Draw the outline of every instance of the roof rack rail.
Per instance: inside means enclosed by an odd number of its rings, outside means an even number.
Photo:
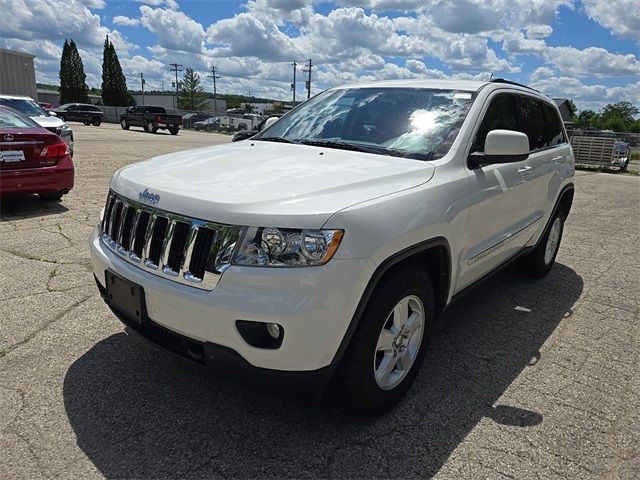
[[[533,88],[526,85],[522,84],[516,82],[501,78],[493,78],[488,81],[491,83],[500,83],[514,85],[522,87],[536,92],[540,93],[539,91]]]

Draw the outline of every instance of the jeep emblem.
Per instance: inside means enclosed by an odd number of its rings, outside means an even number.
[[[142,201],[149,203],[154,205],[158,203],[160,199],[160,195],[152,193],[147,189],[143,190],[145,191],[139,193],[139,200]]]

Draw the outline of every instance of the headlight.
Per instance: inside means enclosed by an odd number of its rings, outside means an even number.
[[[344,232],[340,230],[312,230],[282,229],[270,227],[248,227],[238,250],[233,259],[233,264],[241,265],[286,267],[291,266],[313,266],[325,264],[333,257],[341,241]]]

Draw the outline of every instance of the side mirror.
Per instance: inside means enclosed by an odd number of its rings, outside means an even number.
[[[132,109],[131,108],[127,108],[126,111],[126,113],[131,113]]]
[[[267,118],[262,129],[263,130],[267,129],[268,128],[276,122],[279,118],[280,117],[270,117],[268,118]]]
[[[48,110],[47,113],[51,116],[57,117],[57,113],[51,110]]]
[[[469,168],[475,168],[482,165],[498,163],[506,163],[519,162],[527,159],[529,155],[529,141],[527,135],[520,132],[509,130],[492,130],[487,135],[485,142],[485,153],[475,152],[469,155]]]

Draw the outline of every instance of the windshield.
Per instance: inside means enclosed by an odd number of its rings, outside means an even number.
[[[280,119],[256,138],[260,140],[299,143],[338,148],[427,160],[440,158],[446,154],[453,143],[475,97],[473,92],[416,88],[380,88],[331,89],[308,101]]]
[[[27,115],[31,117],[38,116],[48,116],[45,110],[44,110],[35,102],[31,100],[24,99],[20,99],[0,98],[0,104],[4,105],[18,111],[23,114]]]

